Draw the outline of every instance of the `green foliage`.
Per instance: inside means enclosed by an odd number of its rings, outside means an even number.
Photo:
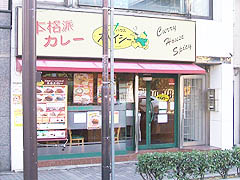
[[[191,152],[191,156],[193,156],[196,161],[194,162],[195,166],[194,172],[193,173],[194,177],[197,177],[202,180],[204,179],[205,175],[209,170],[210,167],[208,162],[209,160],[209,156],[207,152],[205,151],[193,151]]]
[[[163,179],[169,170],[169,157],[168,153],[146,153],[148,154],[139,155],[138,158],[137,168],[136,170],[141,176],[144,180],[152,180],[154,179],[159,180]]]
[[[234,147],[233,150],[233,158],[235,162],[235,165],[237,169],[237,174],[240,175],[240,148],[238,147]]]
[[[196,163],[196,159],[197,160],[195,156],[192,156],[191,152],[175,152],[177,153],[172,153],[171,156],[170,166],[172,170],[172,172],[169,177],[179,180],[186,180],[193,179],[194,177],[194,172],[196,168],[195,161]]]
[[[220,174],[223,179],[227,178],[228,172],[229,170],[235,166],[235,161],[233,155],[233,151],[231,150],[214,150],[209,152],[209,158],[210,172],[215,173],[217,173],[216,172]]]
[[[180,152],[162,153],[153,153],[143,154],[138,156],[137,171],[141,176],[145,180],[160,180],[165,177],[172,178],[176,180],[182,180],[199,179],[203,180],[206,173],[210,172],[211,173],[218,173],[223,177],[221,178],[226,178],[228,174],[229,170],[235,166],[237,167],[239,173],[240,165],[240,148],[236,148],[232,150],[216,150],[207,152],[205,151]]]

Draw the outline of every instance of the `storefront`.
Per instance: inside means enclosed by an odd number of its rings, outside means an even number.
[[[116,154],[124,154],[137,149],[148,149],[178,147],[188,145],[197,145],[205,143],[205,107],[203,102],[205,89],[205,70],[195,64],[196,51],[195,44],[195,22],[191,21],[153,18],[116,15],[115,35],[114,39],[115,43],[115,111],[114,115],[115,135],[115,143]],[[37,71],[41,73],[41,78],[37,87],[37,118],[38,152],[39,160],[86,157],[101,155],[101,107],[102,65],[101,61],[102,37],[101,15],[96,13],[49,10],[40,9],[37,13]],[[20,78],[22,65],[21,54],[21,8],[18,8],[18,48],[16,62],[16,72]],[[17,102],[14,118],[15,128],[22,125],[19,119],[21,108]],[[21,86],[21,78],[16,84],[16,89]],[[93,23],[85,23],[86,16]],[[21,99],[21,91],[17,93]],[[151,27],[145,26],[150,23]]]

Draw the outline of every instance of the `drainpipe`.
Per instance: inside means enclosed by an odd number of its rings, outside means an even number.
[[[234,101],[235,97],[234,99],[235,95],[235,89],[234,91],[235,86],[235,82],[233,77],[233,147],[235,144],[234,140],[235,142],[235,126],[234,122],[235,124],[234,120],[235,122],[234,113],[235,109],[234,111],[235,107],[234,104],[235,102]],[[234,75],[235,75],[235,74],[234,73]]]
[[[233,78],[233,146],[240,146],[239,142],[237,143],[235,143],[235,112],[234,114],[235,110],[235,100],[234,102],[235,98],[235,92],[234,87],[235,89],[235,82],[236,82]],[[239,86],[240,84],[240,74],[239,76],[240,69],[238,68],[233,69],[235,70],[234,73],[234,77],[237,77],[238,75],[239,81]],[[240,91],[238,92],[239,96],[239,108],[240,106]],[[240,112],[239,114],[239,123],[240,121]]]

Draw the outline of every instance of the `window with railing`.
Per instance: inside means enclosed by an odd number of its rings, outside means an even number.
[[[115,8],[128,9],[136,10],[151,11],[161,12],[174,13],[179,13],[184,14],[186,10],[185,9],[185,0],[115,0],[114,2],[114,6]],[[79,0],[79,5],[102,6],[102,0]]]
[[[37,2],[41,2],[52,3],[64,3],[64,0],[37,0]]]
[[[114,6],[115,8],[126,9],[139,10],[146,11],[150,11],[167,13],[186,14],[190,13],[193,17],[201,17],[211,19],[212,17],[212,4],[213,0],[114,0]],[[104,0],[79,0],[79,5],[94,6],[102,6],[102,1]]]
[[[0,3],[0,10],[8,10],[9,8],[9,0],[1,0]]]
[[[213,15],[213,0],[114,0],[114,7],[118,9],[124,9],[133,10],[146,11],[157,12],[175,14],[191,15],[192,18],[197,18],[212,19]],[[80,7],[81,6],[90,6],[101,7],[103,2],[103,0],[79,0],[77,1]],[[44,3],[58,3],[62,4],[64,3],[70,5],[73,1],[71,0],[37,0],[37,2]],[[0,3],[0,7],[3,6],[4,2],[8,3],[8,0],[2,0]],[[110,0],[108,0],[109,2],[109,7],[110,5]]]

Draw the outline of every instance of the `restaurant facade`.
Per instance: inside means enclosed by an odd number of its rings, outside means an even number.
[[[231,30],[228,30],[227,43],[223,44],[225,39],[219,39],[222,30],[212,31],[231,23],[226,20],[227,12],[231,12],[231,5],[221,14],[222,19],[210,20],[200,20],[181,15],[170,16],[151,12],[139,13],[135,11],[116,10],[114,17],[114,55],[115,59],[114,68],[114,111],[115,145],[116,155],[121,155],[142,150],[168,148],[181,148],[191,146],[212,146],[220,148],[229,148],[233,146],[232,127],[233,123],[232,98],[233,93],[232,80],[232,60],[228,53],[232,51],[231,42]],[[87,4],[83,7],[72,4],[54,4],[42,2],[37,10],[36,32],[37,42],[37,56],[36,65],[39,78],[36,86],[38,161],[93,157],[101,156],[101,124],[102,48],[102,16],[100,7]],[[16,51],[12,53],[11,62],[11,150],[11,170],[22,170],[23,131],[22,102],[22,51],[22,9],[21,4],[15,3],[13,17],[15,24],[13,29],[12,46]],[[206,32],[205,27],[213,27]],[[174,7],[177,8],[177,0]],[[218,3],[223,6],[224,2]]]

